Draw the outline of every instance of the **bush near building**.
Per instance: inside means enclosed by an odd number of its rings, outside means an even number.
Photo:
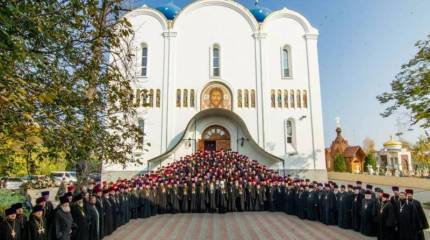
[[[334,166],[334,170],[337,172],[345,172],[347,171],[347,167],[346,164],[345,159],[342,155],[338,154],[337,154],[335,158]]]

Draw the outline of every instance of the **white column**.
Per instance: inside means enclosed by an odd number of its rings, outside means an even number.
[[[255,40],[256,74],[256,85],[257,121],[257,141],[260,146],[265,150],[265,121],[264,123],[265,117],[265,97],[266,97],[264,85],[265,74],[264,67],[265,64],[264,49],[266,33],[257,32],[252,35]]]
[[[172,136],[174,129],[174,113],[176,94],[174,88],[174,74],[176,63],[176,41],[177,32],[171,32],[170,29],[168,31],[163,33],[164,41],[164,60],[163,73],[162,96],[162,125],[161,132],[162,130],[161,139],[161,153],[167,151],[169,146],[169,142],[172,138]]]
[[[309,92],[308,96],[309,100],[310,116],[312,136],[313,162],[313,169],[326,169],[325,162],[324,149],[325,147],[324,140],[322,116],[322,109],[321,96],[320,83],[319,68],[318,57],[317,42],[318,34],[312,33],[308,33],[303,36],[306,40],[307,63],[308,67],[308,78]]]

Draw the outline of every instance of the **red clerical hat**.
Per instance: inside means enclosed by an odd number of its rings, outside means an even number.
[[[405,192],[407,194],[413,194],[413,190],[411,189],[406,189]]]

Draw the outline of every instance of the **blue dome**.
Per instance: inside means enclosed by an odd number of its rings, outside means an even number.
[[[272,12],[270,9],[263,7],[261,7],[257,5],[255,8],[251,9],[250,10],[250,11],[254,16],[258,22],[263,22],[266,17]]]
[[[181,10],[181,8],[176,5],[171,1],[170,2],[166,4],[156,8],[159,11],[164,14],[167,19],[169,20],[173,20],[176,16]]]

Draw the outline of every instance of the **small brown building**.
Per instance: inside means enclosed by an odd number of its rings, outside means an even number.
[[[325,152],[326,162],[326,166],[328,171],[334,171],[334,165],[335,157],[339,154],[343,156],[346,162],[347,171],[353,173],[361,173],[365,170],[364,165],[366,155],[360,146],[350,146],[347,140],[342,137],[341,132],[341,128],[337,127],[336,130],[337,136],[335,140],[331,144],[330,148],[326,148]]]

